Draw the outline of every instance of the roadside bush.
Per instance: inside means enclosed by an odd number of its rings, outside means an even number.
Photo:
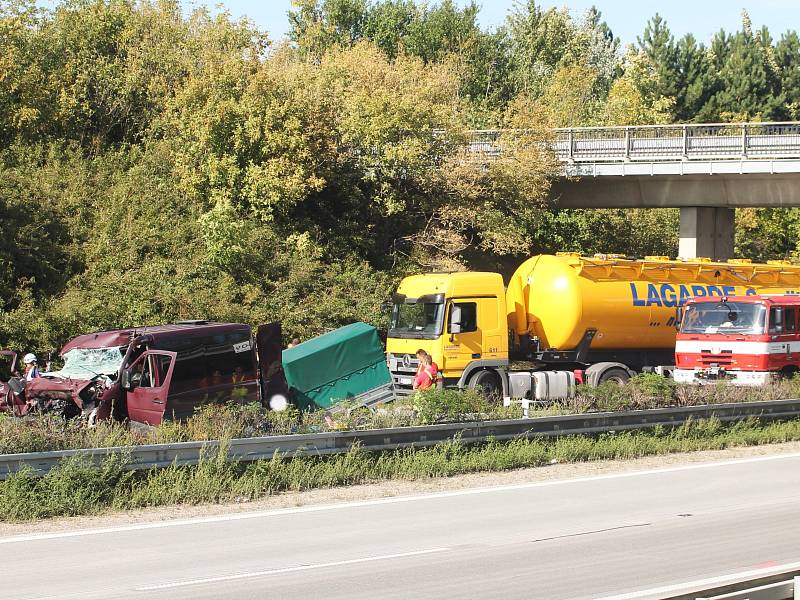
[[[450,389],[439,389],[432,388],[416,392],[413,401],[414,409],[420,424],[429,424],[439,422],[466,420],[480,414],[490,413],[489,403],[480,393],[473,390],[466,390],[462,391]]]
[[[625,410],[631,404],[631,391],[629,388],[629,384],[623,385],[608,381],[597,386],[581,385],[577,386],[576,395],[576,400],[572,404],[578,408],[582,408],[582,413],[591,410],[604,411],[602,412]]]
[[[36,477],[29,471],[23,471],[0,484],[0,520],[17,521],[63,516],[91,514],[113,504],[120,491],[129,488],[137,473],[124,469],[130,458],[123,453],[107,457],[98,468],[79,455],[65,460],[44,477]]]
[[[637,375],[630,380],[630,385],[637,396],[636,401],[642,404],[646,404],[670,402],[673,398],[673,393],[675,385],[672,379],[653,373],[642,373]]]

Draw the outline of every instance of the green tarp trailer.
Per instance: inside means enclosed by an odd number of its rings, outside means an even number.
[[[385,401],[394,398],[391,376],[386,363],[386,358],[376,328],[364,323],[353,323],[285,350],[282,354],[283,369],[292,399],[301,410],[329,407],[339,401],[356,399],[367,404],[374,403],[378,397]]]

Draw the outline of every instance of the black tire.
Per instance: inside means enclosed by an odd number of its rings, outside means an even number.
[[[495,372],[487,370],[481,370],[471,376],[467,384],[467,388],[471,390],[475,390],[480,388],[481,393],[487,398],[502,398],[502,386],[499,377]]]
[[[619,385],[623,385],[630,380],[630,374],[622,368],[611,368],[602,373],[598,381],[598,385],[608,381],[617,383]]]

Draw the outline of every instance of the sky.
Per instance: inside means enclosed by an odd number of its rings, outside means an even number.
[[[547,7],[568,7],[575,16],[579,16],[593,4],[598,8],[616,36],[620,38],[623,44],[634,43],[643,30],[648,19],[658,12],[665,19],[676,38],[691,32],[699,41],[707,43],[715,32],[722,28],[730,32],[741,27],[741,9],[748,9],[755,30],[766,24],[776,41],[786,29],[800,29],[800,0],[761,0],[757,1],[731,0],[563,0],[558,2],[538,1],[539,6]],[[184,0],[184,6],[203,5],[223,7],[235,17],[247,16],[261,29],[268,31],[272,39],[278,39],[284,36],[289,28],[286,13],[291,7],[291,0],[220,0],[205,2],[198,0]],[[509,9],[515,4],[516,0],[477,0],[481,10],[478,18],[484,28],[496,26],[502,23]],[[457,5],[465,5],[467,0],[456,0]]]

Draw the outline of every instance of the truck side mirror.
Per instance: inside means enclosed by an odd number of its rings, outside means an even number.
[[[128,367],[122,370],[120,376],[120,387],[129,392],[132,388],[132,382],[131,371]]]
[[[452,334],[456,334],[461,332],[462,314],[462,310],[460,306],[453,304],[451,306],[449,324],[449,332]]]

